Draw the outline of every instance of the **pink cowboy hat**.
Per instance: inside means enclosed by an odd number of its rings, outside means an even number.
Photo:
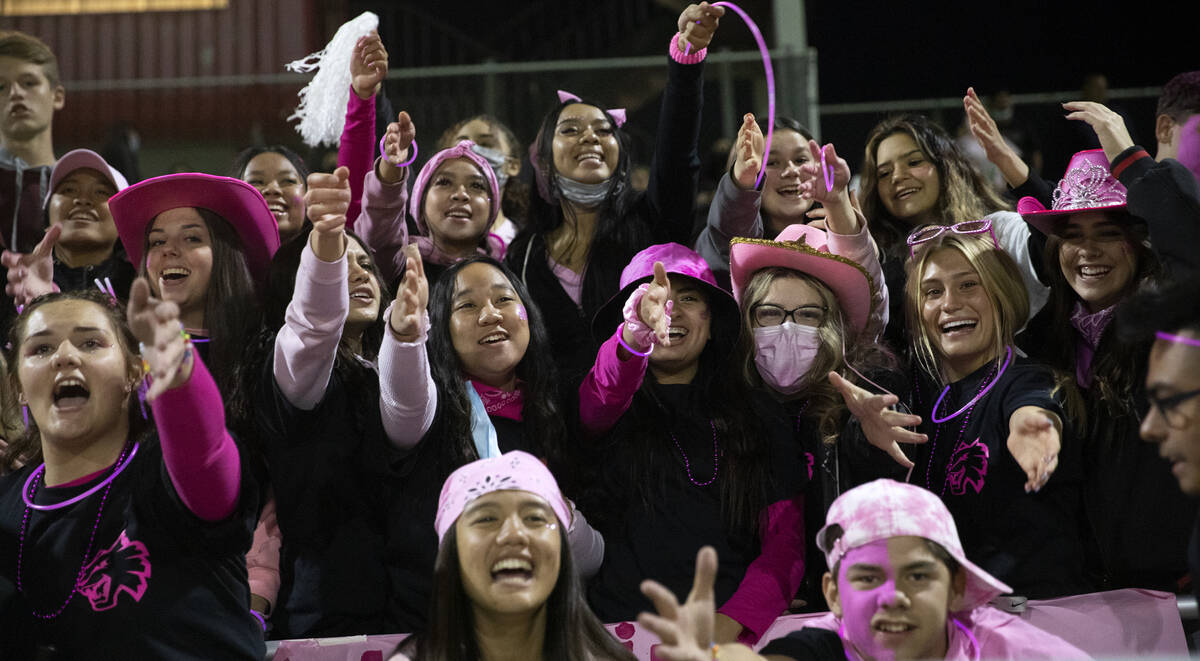
[[[143,266],[146,229],[160,213],[176,208],[189,207],[206,209],[220,216],[232,226],[242,241],[248,266],[259,281],[264,281],[270,261],[280,244],[277,223],[261,194],[253,187],[239,179],[196,173],[184,173],[154,177],[133,185],[110,198],[109,204],[120,238],[130,260],[139,271]]]
[[[962,547],[952,515],[938,496],[923,488],[886,479],[879,479],[848,490],[833,502],[826,516],[826,524],[816,534],[817,547],[825,554],[828,567],[833,568],[849,550],[871,543],[899,536],[912,536],[925,538],[942,546],[964,569],[967,577],[964,595],[957,612],[964,612],[986,604],[997,596],[1012,592],[1010,587],[967,559]]]
[[[858,332],[862,332],[868,322],[872,309],[874,284],[864,268],[853,260],[831,253],[828,246],[828,236],[824,231],[802,224],[793,224],[784,229],[774,241],[739,237],[731,240],[730,271],[734,298],[740,303],[745,289],[756,272],[764,268],[781,267],[808,274],[819,279],[834,292],[848,323]]]
[[[1026,222],[1047,235],[1055,234],[1060,226],[1057,221],[1071,214],[1092,211],[1119,211],[1125,209],[1127,192],[1124,186],[1111,175],[1107,158],[1101,149],[1079,151],[1072,156],[1066,173],[1053,193],[1052,204],[1050,210],[1035,198],[1027,196],[1019,200],[1017,210]]]
[[[653,280],[655,262],[662,262],[666,272],[671,277],[682,276],[698,285],[706,292],[714,321],[720,319],[722,324],[728,326],[735,342],[741,325],[737,304],[728,292],[719,287],[711,269],[703,258],[691,249],[677,243],[664,243],[650,246],[636,254],[622,272],[620,280],[621,290],[607,301],[597,312],[592,323],[593,334],[601,342],[611,335],[623,319],[623,306],[638,285]]]

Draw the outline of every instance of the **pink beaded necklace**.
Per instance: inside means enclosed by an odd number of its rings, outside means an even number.
[[[41,612],[31,607],[31,613],[39,619],[52,620],[58,617],[67,607],[76,593],[93,546],[98,528],[114,479],[129,465],[137,451],[138,443],[131,445],[127,443],[115,465],[115,470],[96,486],[73,498],[53,506],[40,506],[33,504],[33,499],[45,470],[44,463],[30,475],[22,489],[22,497],[26,504],[19,539],[16,580],[18,590],[28,598],[28,594],[23,586],[23,553],[31,510],[50,510],[59,509],[75,503],[93,494],[103,486],[104,490],[81,562],[71,589],[64,601],[57,609],[51,612]]]
[[[701,483],[694,478],[690,469],[690,462],[686,454],[678,442],[673,432],[670,432],[670,436],[683,458],[685,463],[685,469],[688,479],[693,485],[702,487],[710,485],[716,480],[719,473],[719,448],[714,421],[710,419],[710,427],[712,431],[713,448],[714,470],[712,477],[707,481]]]

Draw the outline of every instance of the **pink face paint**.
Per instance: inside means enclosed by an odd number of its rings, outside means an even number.
[[[1195,113],[1188,118],[1181,129],[1176,159],[1190,170],[1195,177],[1200,181],[1200,113]]]
[[[517,315],[519,319],[523,321],[527,321],[528,317],[526,307],[520,304],[517,309]]]
[[[876,612],[890,605],[896,597],[895,577],[888,553],[887,540],[879,540],[850,550],[842,558],[837,579],[842,612],[842,632],[846,646],[851,646],[863,656],[881,661],[895,659],[895,651],[879,644],[871,623]],[[874,582],[870,589],[863,589],[850,581],[855,565],[869,566]]]

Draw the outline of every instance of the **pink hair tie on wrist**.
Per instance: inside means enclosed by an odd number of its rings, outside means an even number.
[[[379,144],[380,154],[382,158],[395,166],[399,168],[406,167],[414,163],[417,157],[419,150],[416,139],[411,142],[412,154],[408,160],[402,163],[394,163],[387,158],[385,147],[386,133],[380,140]]]

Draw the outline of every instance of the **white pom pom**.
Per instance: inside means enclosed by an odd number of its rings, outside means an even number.
[[[349,66],[354,46],[358,39],[369,34],[378,28],[379,20],[377,15],[368,11],[342,25],[324,49],[285,65],[288,70],[300,72],[317,71],[312,80],[299,93],[300,101],[295,111],[287,120],[300,119],[297,129],[306,144],[313,148],[321,144],[337,145],[342,132],[351,83]]]

